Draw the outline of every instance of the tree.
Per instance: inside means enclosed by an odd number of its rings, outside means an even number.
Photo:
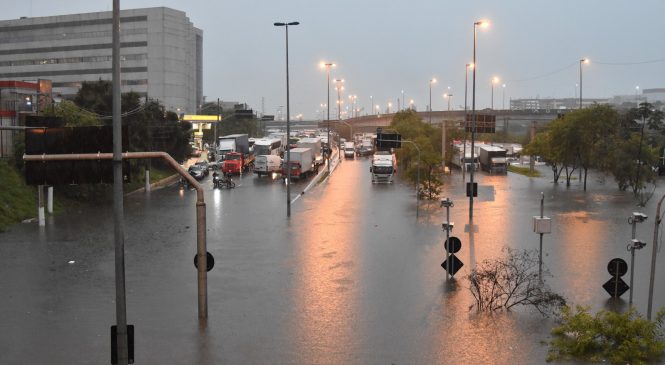
[[[578,306],[573,310],[565,305],[561,312],[561,324],[552,330],[554,338],[549,344],[550,348],[548,354],[547,361],[574,360],[597,362],[609,361],[613,364],[643,364],[649,361],[659,361],[665,350],[665,307],[658,312],[655,323],[642,318],[633,308],[624,313],[602,310],[593,317],[589,312],[589,308]]]
[[[551,135],[548,131],[544,131],[535,135],[534,139],[529,144],[524,147],[524,153],[530,156],[539,156],[552,167],[554,183],[557,183],[563,170],[552,148]]]
[[[43,115],[51,117],[58,117],[63,119],[67,127],[101,125],[102,123],[98,115],[77,106],[74,102],[68,100],[64,100],[59,103],[54,105],[53,108],[48,108],[43,111]]]
[[[537,251],[531,250],[518,251],[507,247],[503,249],[505,256],[497,259],[486,260],[472,270],[466,277],[470,284],[469,288],[476,302],[475,306],[478,311],[494,311],[502,309],[509,310],[516,306],[529,306],[544,315],[556,313],[565,303],[565,298],[551,291],[538,276],[539,259]],[[542,275],[549,275],[546,269]]]
[[[396,113],[391,123],[390,127],[400,133],[402,140],[407,140],[412,142],[419,147],[417,149],[409,143],[402,143],[402,147],[397,153],[398,163],[407,178],[415,184],[420,170],[420,185],[418,188],[418,193],[421,197],[429,199],[436,199],[440,193],[442,182],[439,178],[436,172],[441,165],[442,159],[439,151],[441,151],[441,129],[432,126],[423,122],[414,110],[407,110]],[[420,149],[420,157],[417,150]]]

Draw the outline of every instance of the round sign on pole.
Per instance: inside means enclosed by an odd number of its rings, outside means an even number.
[[[445,241],[444,246],[447,252],[452,253],[457,253],[461,248],[461,241],[458,237],[451,236]]]
[[[613,258],[608,264],[607,269],[610,275],[615,276],[617,276],[617,269],[618,271],[618,276],[622,276],[626,274],[628,269],[628,267],[627,262],[620,258]]]
[[[206,255],[206,271],[211,271],[214,266],[214,258],[211,253],[207,252]],[[194,265],[198,270],[198,262],[197,258],[198,254],[195,254],[194,259]]]

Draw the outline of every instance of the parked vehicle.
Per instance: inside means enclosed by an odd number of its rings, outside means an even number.
[[[201,181],[205,176],[205,174],[203,170],[200,166],[196,165],[191,165],[188,169],[189,174],[197,180],[197,181]]]
[[[195,165],[200,167],[203,171],[205,176],[208,176],[209,174],[209,163],[206,161],[197,161],[195,164]]]
[[[272,174],[281,172],[281,158],[276,155],[259,155],[255,157],[254,172],[259,176]]]
[[[473,167],[476,172],[479,168],[479,161],[478,154],[473,155],[473,160],[475,160],[475,163],[472,162],[471,149],[469,144],[466,149],[466,154],[463,158],[464,152],[464,145],[455,145],[454,148],[453,156],[451,160],[451,164],[460,168],[460,169],[464,168],[465,171],[469,171]]]
[[[253,150],[255,156],[264,155],[273,155],[280,156],[283,150],[282,140],[278,138],[263,138],[255,141]]]
[[[506,151],[502,148],[495,146],[480,146],[479,151],[479,158],[480,164],[482,169],[492,174],[496,173],[499,174],[507,174],[507,166]]]
[[[220,160],[226,160],[226,154],[230,152],[238,152],[244,154],[249,154],[249,142],[247,134],[233,134],[219,137],[218,142],[218,147],[217,151],[219,156],[218,156]]]
[[[236,186],[232,179],[230,175],[222,173],[222,175],[216,174],[218,173],[213,173],[213,188],[229,188],[227,189],[234,188]]]
[[[356,151],[355,150],[355,146],[354,142],[346,141],[344,147],[344,154],[345,158],[355,158]]]
[[[271,133],[268,135],[268,139],[278,139],[280,142],[280,155],[284,152],[285,152],[288,146],[289,141],[287,136],[286,133],[280,132],[274,132],[276,133]]]
[[[370,170],[372,179],[372,183],[392,183],[394,175],[397,171],[397,164],[395,156],[389,152],[379,151],[373,156],[372,161],[372,165],[370,166]]]
[[[304,178],[318,171],[318,166],[312,162],[312,153],[310,148],[295,148],[290,150],[290,159],[288,168],[286,162],[282,166],[282,175],[286,177],[288,172],[287,168],[290,169],[290,175],[292,179],[299,179]]]
[[[322,153],[321,144],[321,139],[317,137],[313,138],[304,138],[300,139],[297,143],[297,147],[302,148],[307,148],[311,149],[313,162],[314,164],[319,166],[324,164],[324,161]]]
[[[248,153],[244,154],[239,152],[228,152],[226,156],[222,166],[222,172],[229,174],[239,174],[243,172],[248,172],[253,168],[254,164],[254,155]]]

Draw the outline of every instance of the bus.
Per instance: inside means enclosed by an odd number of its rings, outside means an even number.
[[[282,140],[277,138],[264,138],[255,140],[253,151],[255,156],[264,155],[275,155],[280,156],[283,149],[282,144]]]

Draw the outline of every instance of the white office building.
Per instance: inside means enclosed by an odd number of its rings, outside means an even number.
[[[73,97],[83,81],[111,80],[112,54],[112,11],[103,12],[7,20],[0,20],[0,80],[31,81],[41,79],[51,79],[54,96]],[[133,91],[153,99],[158,99],[169,110],[195,113],[202,102],[202,31],[194,27],[184,12],[164,7],[121,10],[121,83],[123,92]]]

